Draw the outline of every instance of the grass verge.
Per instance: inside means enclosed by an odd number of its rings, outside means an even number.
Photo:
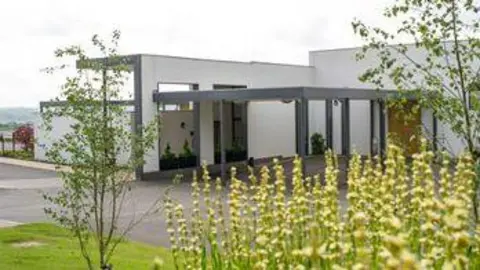
[[[47,223],[31,223],[8,228],[4,228],[0,229],[0,269],[18,270],[23,269],[49,270],[62,269],[86,269],[86,265],[80,253],[76,239],[66,229]],[[165,262],[163,269],[173,269],[173,265],[170,253],[167,249],[163,248],[135,242],[125,242],[118,245],[115,255],[112,258],[113,269],[152,269],[153,259],[158,256]]]

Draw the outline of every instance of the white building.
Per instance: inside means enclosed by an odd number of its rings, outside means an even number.
[[[129,102],[134,108],[134,123],[149,123],[160,113],[162,120],[162,131],[159,137],[159,143],[146,155],[146,165],[138,169],[138,176],[160,171],[160,158],[168,142],[173,153],[180,153],[185,139],[189,142],[200,160],[211,164],[215,163],[215,147],[232,148],[234,139],[245,148],[248,156],[256,159],[277,156],[291,157],[297,153],[309,154],[297,145],[309,145],[308,140],[313,133],[319,132],[327,139],[327,145],[340,154],[348,154],[354,151],[366,155],[384,147],[386,133],[398,131],[398,124],[393,124],[381,100],[391,91],[374,91],[373,86],[360,83],[358,76],[378,61],[374,56],[358,62],[354,57],[359,48],[309,52],[309,66],[255,62],[239,62],[188,58],[157,55],[127,55],[134,72],[134,100]],[[449,141],[452,152],[457,153],[464,149],[464,143],[453,135],[445,123],[438,123],[429,111],[423,110],[418,118],[424,130],[438,140],[445,137]],[[42,130],[37,130],[40,147],[36,147],[35,158],[45,159],[45,147],[50,143],[44,138]],[[56,137],[69,127],[68,121],[58,120]],[[165,92],[172,86],[185,85],[186,91]],[[421,52],[412,51],[413,57],[422,58]],[[165,103],[184,103],[178,106],[163,106]],[[387,83],[385,89],[394,89],[393,85]],[[48,102],[40,106],[49,106]],[[218,109],[223,106],[223,113]],[[224,121],[219,121],[222,114]]]

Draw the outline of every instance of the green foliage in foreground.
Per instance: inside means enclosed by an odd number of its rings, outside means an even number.
[[[34,159],[34,155],[32,151],[18,150],[12,151],[14,150],[9,150],[1,151],[0,149],[0,156],[6,157],[19,159],[26,160],[32,160]]]
[[[47,270],[66,269],[85,269],[85,264],[78,248],[78,244],[75,238],[67,230],[51,224],[35,223],[22,225],[16,227],[0,229],[0,269],[18,270],[23,269]],[[164,263],[164,269],[174,269],[167,266],[172,265],[170,253],[166,249],[139,243],[131,242],[122,242],[118,247],[112,259],[115,269],[152,269],[153,261],[155,257],[159,257]],[[28,242],[33,241],[43,244],[41,246],[21,247],[13,247],[14,243]]]
[[[325,155],[326,165],[323,179],[318,175],[306,178],[302,173],[302,160],[295,159],[291,180],[277,160],[272,170],[263,166],[260,177],[250,174],[250,184],[238,179],[234,168],[226,191],[219,178],[213,183],[205,166],[201,180],[194,179],[192,186],[193,209],[186,213],[182,204],[171,200],[166,202],[166,216],[174,260],[179,269],[301,269],[359,270],[376,269],[404,270],[423,269],[480,269],[480,226],[473,217],[472,186],[475,179],[474,165],[471,155],[464,154],[455,162],[444,153],[438,181],[434,179],[433,152],[428,150],[426,140],[422,140],[422,150],[414,156],[410,167],[400,147],[389,145],[386,159],[375,158],[362,161],[359,155],[354,155],[349,162],[347,207],[339,203],[338,177],[339,171],[337,157],[328,150]],[[290,181],[293,185],[293,190],[286,187]],[[227,197],[227,204],[223,203],[225,192]]]

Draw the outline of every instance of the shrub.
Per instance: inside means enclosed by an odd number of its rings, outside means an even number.
[[[171,160],[171,159],[175,159],[175,154],[171,152],[171,147],[170,143],[167,143],[165,148],[164,153],[162,156],[162,159]]]
[[[194,177],[192,185],[193,209],[188,217],[181,205],[168,196],[165,207],[173,257],[177,269],[415,269],[480,269],[480,239],[478,235],[480,226],[472,221],[472,187],[475,176],[473,159],[467,154],[461,156],[456,163],[456,171],[452,173],[451,168],[452,162],[445,153],[437,186],[434,180],[432,164],[433,153],[427,150],[424,139],[421,151],[414,156],[410,174],[401,148],[394,145],[388,146],[386,159],[382,162],[378,158],[368,159],[362,162],[359,155],[354,154],[350,161],[348,175],[348,205],[345,210],[339,203],[337,158],[329,149],[325,156],[326,166],[323,184],[319,175],[304,178],[301,171],[302,160],[295,158],[292,178],[293,190],[287,192],[284,168],[276,160],[272,170],[263,166],[260,177],[251,174],[249,184],[239,180],[233,167],[228,195],[228,204],[224,205],[222,199],[225,194],[219,177],[213,184],[205,166],[201,180]]]
[[[189,157],[193,156],[193,152],[189,145],[189,143],[187,139],[185,139],[183,146],[183,153],[180,154],[181,157]]]
[[[312,154],[315,155],[323,155],[325,152],[325,141],[323,137],[320,133],[316,133],[312,134],[311,138]]]
[[[15,129],[15,130],[12,134],[14,140],[23,144],[23,149],[27,151],[29,150],[33,150],[34,137],[34,133],[33,129],[31,125],[23,125]]]
[[[13,158],[25,160],[33,160],[34,158],[34,156],[33,151],[18,150],[12,151],[14,150],[6,150],[2,152],[0,149],[0,156],[8,157]]]

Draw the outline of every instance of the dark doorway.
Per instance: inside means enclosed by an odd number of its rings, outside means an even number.
[[[247,102],[239,102],[225,101],[223,106],[224,128],[226,158],[226,162],[245,161],[247,158],[247,144],[248,146],[247,137]],[[220,146],[220,117],[219,104],[218,102],[214,104],[214,136],[215,158],[215,163],[220,163],[221,159]],[[214,85],[214,89],[221,91],[221,89],[245,89],[247,86],[235,85]]]

